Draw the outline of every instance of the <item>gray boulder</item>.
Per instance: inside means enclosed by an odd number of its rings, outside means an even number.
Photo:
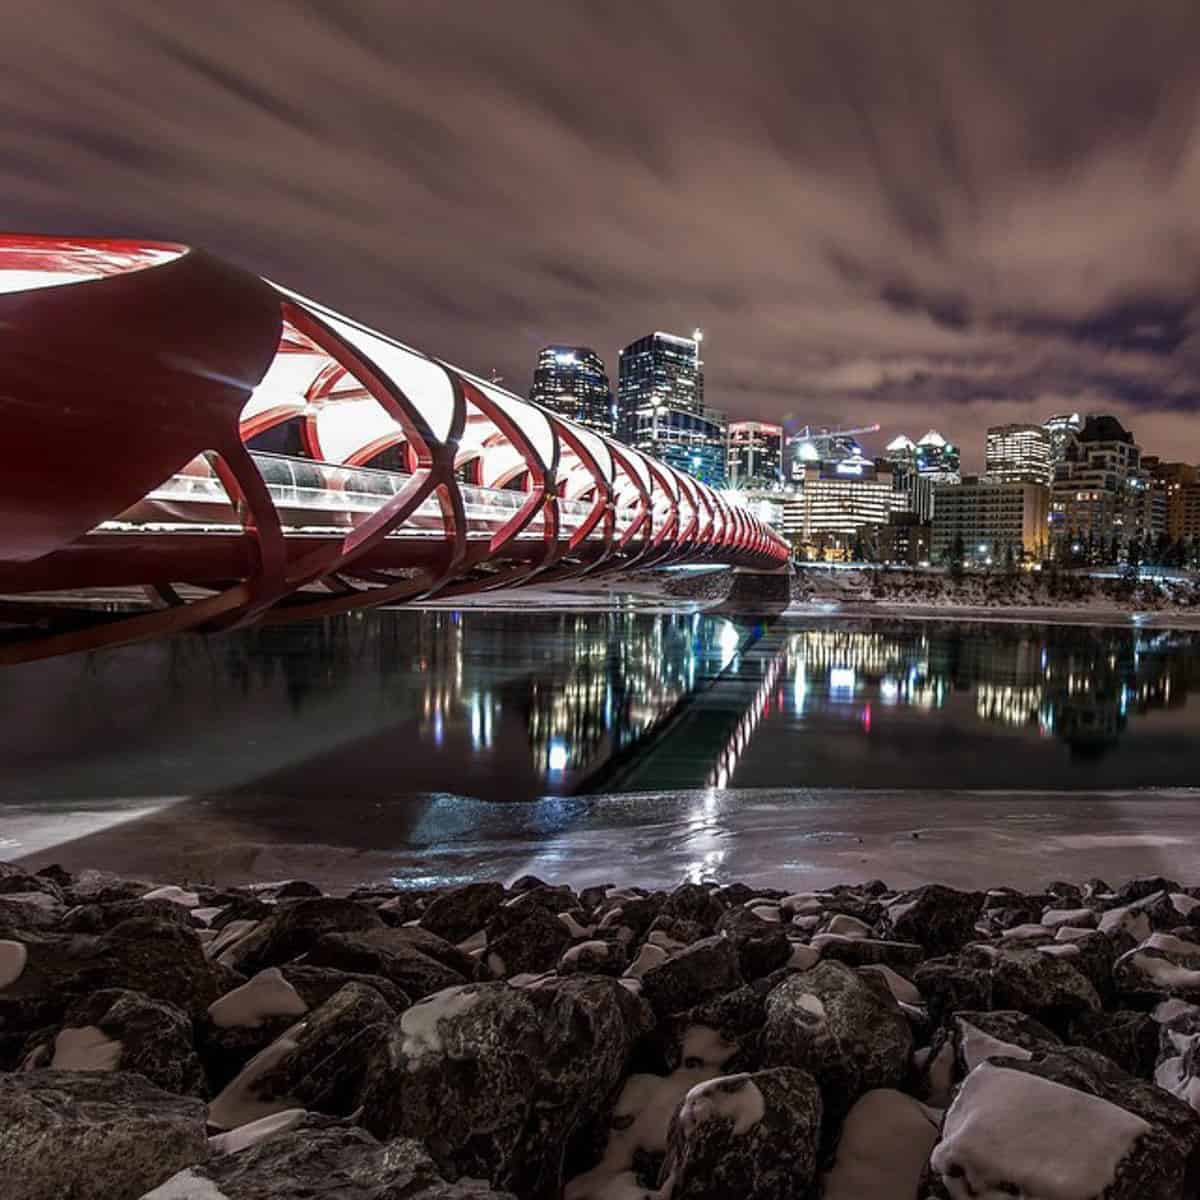
[[[231,948],[227,957],[230,966],[245,974],[252,974],[267,967],[282,965],[309,951],[323,936],[333,933],[358,933],[385,928],[384,922],[367,903],[329,897],[312,897],[281,903],[251,934]]]
[[[532,989],[514,988],[505,983],[475,984],[443,991],[411,1007],[376,1048],[363,1098],[362,1124],[381,1139],[402,1136],[419,1138],[448,1178],[481,1177],[531,1200],[558,1198],[562,1184],[563,1153],[570,1139],[607,1117],[625,1074],[634,1039],[645,1028],[642,1004],[615,980],[575,976]]]
[[[161,1091],[139,1075],[122,1072],[75,1072],[38,1070],[15,1074],[0,1074],[0,1179],[4,1196],[23,1200],[134,1200],[180,1169],[207,1159],[208,1151],[203,1102]]]
[[[840,963],[822,962],[810,970],[794,974],[772,990],[766,1001],[767,1017],[762,1037],[763,1060],[767,1066],[793,1066],[809,1071],[820,1084],[827,1112],[836,1120],[842,1118],[857,1098],[871,1089],[897,1087],[907,1074],[913,1047],[911,1028],[883,981],[870,980]]]
[[[733,990],[742,983],[735,944],[728,937],[716,936],[698,941],[675,953],[666,961],[651,967],[642,976],[642,994],[656,1014],[663,1016],[684,1011],[710,998]]]
[[[463,941],[486,926],[494,913],[499,909],[505,898],[504,886],[496,882],[478,882],[456,887],[440,895],[429,903],[420,917],[421,927],[453,944]]]
[[[746,1074],[719,1077],[691,1088],[672,1121],[660,1182],[673,1200],[786,1200],[804,1194],[815,1178],[822,1114],[821,1093],[812,1077],[802,1070],[782,1067]]]
[[[426,954],[397,930],[384,928],[357,933],[331,933],[323,935],[312,947],[305,957],[303,964],[383,977],[400,989],[411,999],[417,999],[448,987],[460,985],[468,981],[456,971]]]
[[[359,1105],[369,1061],[377,1043],[394,1022],[395,1014],[376,989],[350,982],[315,1011],[299,1020],[247,1064],[210,1104],[209,1122],[227,1130],[290,1108],[301,1107],[336,1116],[346,1116]]]
[[[68,1069],[103,1069],[137,1073],[169,1093],[200,1096],[206,1095],[205,1075],[193,1044],[192,1022],[185,1013],[168,1002],[153,999],[138,992],[117,989],[101,991],[75,1003],[67,1012],[62,1030],[32,1048],[26,1058],[24,1068],[61,1067]],[[76,1065],[87,1062],[109,1064],[102,1067]]]
[[[940,956],[954,953],[977,937],[975,926],[981,912],[984,899],[983,893],[961,891],[938,884],[930,884],[902,894],[887,906],[886,915],[895,939],[902,941],[917,942],[925,948],[929,956]]]
[[[364,1130],[326,1118],[309,1116],[299,1125],[233,1154],[226,1154],[184,1170],[141,1198],[145,1200],[246,1200],[394,1200],[512,1200],[511,1194],[495,1192],[479,1181],[446,1182],[420,1144],[408,1138],[381,1143]]]
[[[521,919],[501,933],[493,936],[491,929],[483,960],[491,976],[507,978],[524,973],[542,973],[553,968],[570,943],[571,937],[565,924],[543,907],[536,905],[522,905],[519,910]]]

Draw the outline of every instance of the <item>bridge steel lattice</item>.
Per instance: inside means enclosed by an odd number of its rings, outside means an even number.
[[[718,563],[762,569],[786,565],[789,547],[772,529],[710,488],[664,464],[204,252],[176,244],[0,235],[0,592],[1,662],[14,662],[198,629],[306,619],[373,606],[687,563]],[[141,588],[152,601],[147,611],[98,613],[94,598]]]

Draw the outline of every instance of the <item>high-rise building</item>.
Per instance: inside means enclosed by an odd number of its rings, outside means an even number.
[[[1149,475],[1152,488],[1162,493],[1165,503],[1165,518],[1166,532],[1172,541],[1189,540],[1200,534],[1200,524],[1196,523],[1200,511],[1200,474],[1194,465],[1178,462],[1163,462],[1159,457],[1143,456],[1142,467]]]
[[[901,434],[885,446],[885,458],[901,476],[913,471],[935,483],[958,483],[961,479],[959,449],[935,430],[931,429],[915,443],[905,435]]]
[[[935,480],[918,470],[917,444],[903,434],[890,441],[885,448],[883,459],[877,461],[877,467],[886,464],[891,476],[894,494],[893,501],[894,512],[911,512],[920,523],[928,523],[932,517]]]
[[[1063,460],[1056,465],[1050,508],[1051,537],[1057,553],[1064,544],[1092,546],[1097,553],[1115,541],[1118,548],[1124,547],[1147,522],[1144,512],[1148,479],[1141,470],[1140,450],[1133,437],[1114,416],[1100,414],[1089,415],[1080,430],[1066,441]]]
[[[698,331],[690,338],[662,332],[649,333],[620,351],[617,416],[617,438],[711,485],[724,485],[726,465],[726,414],[704,406],[703,363],[701,357],[702,334]]]
[[[814,557],[849,558],[855,540],[872,537],[876,527],[886,524],[892,511],[892,485],[890,479],[879,477],[872,461],[861,457],[809,465],[805,469],[796,498],[784,508],[785,529]]]
[[[939,485],[936,489],[932,525],[932,556],[935,561],[948,562],[954,557],[956,544],[961,546],[964,559],[981,564],[1003,564],[1010,555],[1018,562],[1026,555],[1039,561],[1046,553],[1048,505],[1048,490],[1044,485],[1031,483],[995,483],[969,476],[960,483]]]
[[[917,566],[923,563],[927,565],[931,557],[931,526],[927,523],[920,521],[914,513],[907,511],[892,511],[887,523],[878,527],[876,534],[877,561],[899,565]]]
[[[783,428],[779,425],[747,420],[732,422],[728,425],[727,482],[729,487],[749,491],[776,491],[782,487]]]
[[[938,431],[930,429],[915,445],[915,460],[918,473],[938,483],[957,483],[961,481],[960,462],[960,453],[957,447],[948,441]]]
[[[539,354],[529,395],[531,400],[556,413],[603,434],[611,435],[614,431],[613,399],[603,361],[595,351],[585,346],[552,345],[543,348]]]
[[[1051,438],[1045,427],[1034,424],[1008,424],[988,428],[986,436],[986,481],[995,483],[1026,482],[1048,486],[1052,480],[1053,472],[1051,461]]]
[[[1051,469],[1064,460],[1067,446],[1083,428],[1084,422],[1079,413],[1057,414],[1051,417],[1043,425],[1050,439]]]

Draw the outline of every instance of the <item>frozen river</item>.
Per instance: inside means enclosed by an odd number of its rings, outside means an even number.
[[[1020,864],[1061,875],[1147,871],[1188,864],[1187,829],[1199,800],[1182,791],[1200,779],[1200,635],[1182,630],[784,617],[765,625],[701,613],[490,611],[379,613],[315,625],[186,638],[9,668],[0,677],[0,856],[225,879],[304,873],[331,883],[386,876],[415,880],[517,872],[672,881],[681,877],[886,877],[975,878],[982,864],[1014,878]]]

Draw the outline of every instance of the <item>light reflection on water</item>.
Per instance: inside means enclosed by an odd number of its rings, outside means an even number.
[[[337,802],[442,792],[511,801],[596,787],[629,790],[744,787],[1119,787],[1192,785],[1200,778],[1200,741],[1190,696],[1200,679],[1200,636],[1182,631],[823,619],[777,622],[772,629],[701,614],[498,612],[468,610],[371,614],[303,627],[252,630],[206,639],[192,637],[11,668],[0,674],[0,795],[11,805],[99,796],[128,798],[174,794],[291,796]],[[698,860],[719,867],[723,849],[714,841]],[[698,805],[696,833],[704,834],[705,809]]]

